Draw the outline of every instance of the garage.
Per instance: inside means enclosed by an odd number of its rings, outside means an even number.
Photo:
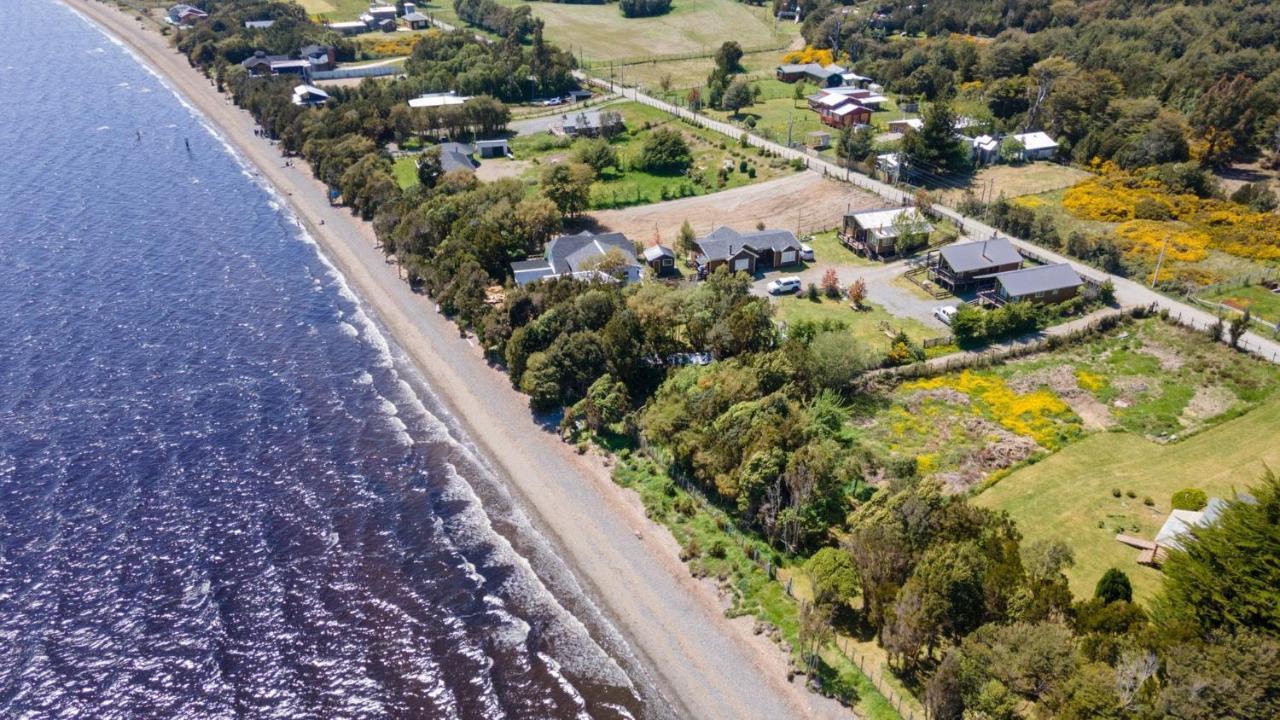
[[[736,272],[740,271],[743,272],[750,272],[750,258],[743,257],[745,258],[738,258],[733,261],[733,270]]]
[[[797,263],[797,254],[795,250],[784,250],[781,254],[781,258],[780,265],[787,265]]]

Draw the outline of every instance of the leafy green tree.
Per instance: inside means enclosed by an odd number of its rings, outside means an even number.
[[[870,126],[862,126],[856,129],[845,128],[841,130],[837,146],[838,157],[846,162],[863,162],[874,152],[874,144],[875,130]]]
[[[686,218],[683,222],[677,236],[677,248],[680,253],[684,254],[693,253],[696,249],[696,234],[688,220]]]
[[[578,407],[588,427],[596,433],[609,426],[620,422],[630,408],[630,400],[626,386],[621,382],[614,379],[610,374],[606,373],[595,380],[589,388],[586,397],[579,403]]]
[[[1280,635],[1280,603],[1277,592],[1280,587],[1280,534],[1276,518],[1280,516],[1280,479],[1268,469],[1257,487],[1251,489],[1252,498],[1239,497],[1227,502],[1214,523],[1194,528],[1182,542],[1182,549],[1172,551],[1163,567],[1164,579],[1162,591],[1155,604],[1155,618],[1165,628],[1180,625],[1198,628],[1205,633],[1218,629]]]
[[[1191,125],[1205,145],[1200,159],[1205,166],[1218,167],[1227,164],[1236,153],[1250,146],[1252,131],[1256,116],[1251,100],[1254,81],[1242,73],[1234,76],[1224,76],[1206,90],[1196,104],[1195,112],[1191,116]]]
[[[722,108],[729,111],[735,116],[739,115],[741,109],[754,104],[754,98],[751,87],[743,77],[738,77],[733,80],[725,91],[721,100]]]
[[[982,310],[967,304],[963,304],[957,307],[957,311],[951,320],[951,330],[958,345],[964,346],[971,345],[985,337],[985,318]]]
[[[956,119],[950,103],[945,100],[938,100],[925,106],[922,127],[917,131],[908,131],[902,141],[902,149],[910,166],[917,168],[925,173],[953,172],[965,169],[968,164],[968,155],[954,131]]]
[[[1212,632],[1207,642],[1187,642],[1166,649],[1160,687],[1150,717],[1192,720],[1215,720],[1257,718],[1274,718],[1280,715],[1280,643],[1274,635],[1243,631],[1233,635]]]
[[[811,580],[814,594],[814,602],[820,604],[843,604],[855,596],[858,589],[857,575],[851,559],[848,554],[836,548],[828,547],[821,549],[805,562],[805,571]]]
[[[607,169],[619,167],[619,160],[617,154],[609,142],[601,137],[582,141],[577,144],[573,158],[578,162],[590,166],[597,175],[602,173]]]
[[[1013,163],[1022,161],[1026,150],[1025,146],[1015,135],[1007,135],[1001,142],[999,148],[999,156],[1001,160],[1007,163]]]
[[[681,132],[670,128],[661,127],[652,131],[643,141],[638,161],[639,167],[652,173],[675,174],[684,172],[692,163],[692,154]]]
[[[560,212],[569,217],[576,217],[586,210],[590,202],[590,188],[595,179],[595,173],[590,166],[579,163],[558,163],[544,168],[541,177],[541,188],[544,195],[556,205]]]
[[[811,375],[817,387],[844,392],[857,376],[874,366],[875,362],[869,350],[855,336],[846,332],[823,332],[816,336],[809,346]]]
[[[721,70],[726,74],[730,74],[742,71],[741,60],[744,54],[739,42],[730,40],[723,43],[717,51],[714,60],[717,69]]]
[[[439,146],[433,146],[419,155],[416,161],[416,175],[421,186],[429,189],[435,187],[437,181],[443,172],[441,163]]]
[[[521,379],[520,390],[529,396],[530,408],[536,412],[547,412],[560,406],[561,400],[559,372],[548,353],[536,352],[529,356],[526,369]]]
[[[1110,568],[1105,572],[1096,585],[1094,597],[1102,600],[1107,603],[1118,602],[1116,601],[1132,602],[1132,587],[1129,579],[1123,571],[1115,568]]]

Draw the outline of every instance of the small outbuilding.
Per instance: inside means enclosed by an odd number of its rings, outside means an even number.
[[[673,250],[660,244],[645,248],[642,254],[645,263],[657,277],[673,273],[675,269],[676,254]]]
[[[489,140],[479,140],[474,143],[476,153],[482,158],[502,158],[510,155],[509,143],[507,139],[491,139]]]
[[[324,90],[309,84],[298,84],[293,90],[292,101],[294,105],[311,107],[315,107],[323,105],[331,98]]]

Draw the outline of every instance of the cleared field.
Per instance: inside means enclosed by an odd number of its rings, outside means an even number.
[[[943,202],[955,205],[967,191],[977,195],[987,194],[992,198],[1003,196],[1008,198],[1045,193],[1069,187],[1091,176],[1088,172],[1067,166],[1044,161],[1018,165],[994,165],[983,168],[970,177],[966,185],[946,190],[942,194]]]
[[[1243,491],[1257,480],[1265,465],[1276,468],[1280,463],[1280,400],[1272,400],[1252,411],[1177,444],[1161,445],[1131,433],[1100,433],[1087,438],[1034,465],[1016,471],[974,499],[979,505],[1008,511],[1028,539],[1060,539],[1074,547],[1076,564],[1068,573],[1075,596],[1090,596],[1098,579],[1111,566],[1130,574],[1138,600],[1148,602],[1159,588],[1160,572],[1136,563],[1137,550],[1114,541],[1117,530],[1145,538],[1153,537],[1168,513],[1171,493],[1186,487],[1199,487],[1212,496],[1230,497],[1233,490]],[[1155,501],[1150,508],[1143,504],[1144,496]],[[1121,489],[1121,498],[1113,497],[1112,489]]]
[[[713,194],[623,209],[592,212],[591,217],[600,228],[624,233],[636,238],[650,238],[657,232],[666,242],[674,239],[682,223],[687,219],[698,234],[705,234],[721,224],[744,229],[754,227],[759,221],[767,226],[791,229],[801,235],[834,227],[840,223],[846,206],[856,210],[882,205],[878,198],[812,172],[802,172],[785,178]]]
[[[328,20],[337,21],[352,20],[356,18],[370,6],[366,0],[296,0],[310,16],[325,16]]]
[[[538,2],[529,3],[535,15],[546,22],[545,34],[548,39],[590,63],[603,61],[689,53],[712,53],[724,40],[736,40],[745,48],[779,47],[788,43],[798,34],[798,26],[793,23],[776,23],[767,7],[753,6],[731,0],[676,0],[667,15],[649,18],[623,18],[616,4],[585,5]],[[515,5],[522,0],[502,0],[504,4]]]

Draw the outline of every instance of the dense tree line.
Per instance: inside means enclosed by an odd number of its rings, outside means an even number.
[[[881,4],[879,12],[854,20],[827,4],[815,5],[803,32],[812,45],[837,49],[855,60],[855,68],[902,94],[933,100],[961,93],[984,100],[992,123],[1004,130],[1042,129],[1065,142],[1065,149],[1075,160],[1113,159],[1127,168],[1195,158],[1216,165],[1258,151],[1277,151],[1280,100],[1280,5],[1239,0],[1214,3],[1188,3],[1157,0],[1084,6],[1061,0],[959,0],[943,3],[897,1]],[[888,32],[927,33],[928,40],[888,38]],[[954,32],[992,36],[990,40],[976,40]]]
[[[459,18],[470,24],[487,30],[503,38],[513,38],[518,41],[524,41],[532,31],[535,23],[531,8],[526,5],[513,8],[498,4],[495,0],[454,0],[453,6]]]

